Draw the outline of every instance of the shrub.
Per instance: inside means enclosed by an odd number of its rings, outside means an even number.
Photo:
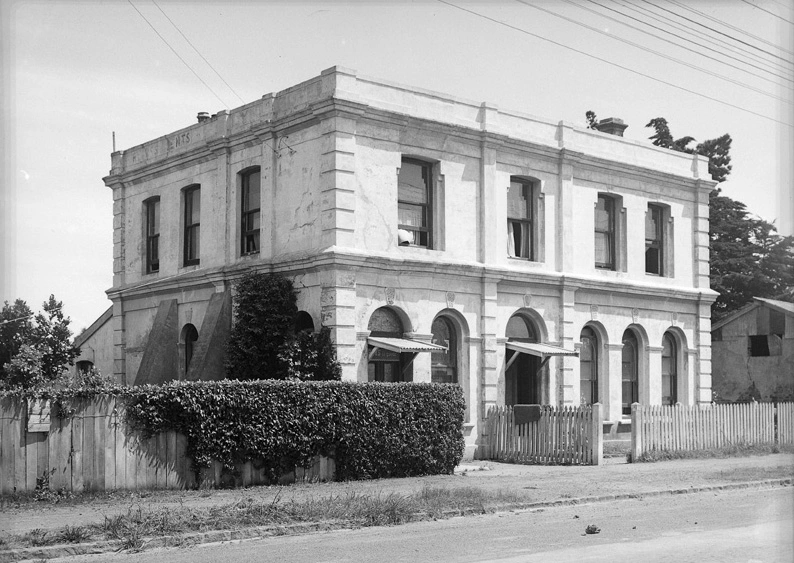
[[[249,272],[235,286],[234,322],[226,348],[226,374],[229,379],[246,380],[270,379],[337,380],[341,379],[341,367],[337,361],[335,351],[328,328],[322,328],[319,333],[305,332],[295,333],[295,322],[297,315],[297,297],[292,281],[280,275]]]
[[[160,387],[146,386],[129,389],[128,422],[148,436],[172,429],[187,436],[189,456],[194,460],[194,469],[208,466],[213,459],[219,461],[228,469],[247,461],[262,462],[272,481],[297,466],[307,466],[315,455],[326,455],[335,458],[337,480],[409,476],[425,474],[451,473],[462,458],[464,443],[462,433],[464,402],[461,388],[451,385],[404,383],[392,384],[372,383],[271,381],[174,382]]]

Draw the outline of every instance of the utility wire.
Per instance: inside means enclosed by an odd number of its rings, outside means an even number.
[[[243,99],[220,74],[192,43],[176,24],[171,19],[156,2],[155,0],[152,0],[153,3],[183,38],[212,70],[237,98],[244,104],[245,102]]]
[[[658,56],[665,59],[707,74],[714,77],[755,92],[778,100],[788,104],[794,104],[794,100],[789,100],[742,82],[676,58],[618,36],[610,34],[597,28],[539,6],[534,5],[529,3],[524,0],[515,0],[524,5],[570,22],[610,38]]]
[[[519,32],[553,44],[558,46],[629,72],[686,92],[718,103],[780,124],[794,129],[794,125],[784,122],[760,113],[751,110],[707,95],[660,79],[653,76],[613,62],[603,58],[569,46],[565,44],[547,38],[524,29],[452,3],[445,0],[435,0],[441,3]]]
[[[748,46],[773,57],[780,59],[789,64],[794,64],[791,60],[770,52],[757,46],[715,29],[695,20],[693,20],[661,6],[648,1],[644,0],[643,1],[669,13],[703,27],[728,38]],[[675,0],[669,0],[667,1],[681,8],[696,14],[753,38],[789,54],[793,53],[760,37],[749,33],[737,27],[680,3]]]
[[[783,67],[781,63],[767,60],[762,55],[747,49],[743,46],[730,44],[726,40],[703,33],[698,30],[693,26],[687,24],[674,21],[668,18],[662,20],[662,16],[646,7],[634,4],[626,0],[618,0],[619,5],[630,10],[637,12],[642,12],[644,16],[648,16],[653,20],[667,25],[683,32],[696,34],[702,39],[722,49],[726,48],[736,53],[741,53],[747,57],[751,57],[754,61],[771,67],[782,72],[794,73],[794,69]]]
[[[178,53],[156,29],[152,24],[130,0],[128,2],[144,20],[150,27],[179,59],[196,77],[228,110],[229,106],[226,103],[196,72]]]
[[[683,45],[659,35],[638,29],[630,24],[613,17],[591,9],[569,0],[562,0],[589,12],[620,24],[624,26],[631,27],[642,33],[673,45],[680,48],[689,49]],[[592,0],[587,1],[600,7],[617,13],[625,17],[683,40],[712,51],[710,47],[664,29],[605,5],[601,4]],[[697,54],[706,58],[748,74],[757,78],[778,85],[779,81],[758,74],[712,56],[708,54],[698,52]],[[794,79],[782,76],[762,67],[749,63],[743,63],[762,71],[771,74],[779,79],[788,81],[794,83]]]
[[[786,19],[758,5],[752,3],[746,0],[741,1],[755,8],[767,13],[784,21],[790,24],[794,24],[791,20]]]

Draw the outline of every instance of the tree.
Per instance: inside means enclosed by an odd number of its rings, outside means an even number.
[[[18,299],[12,304],[6,301],[0,314],[0,381],[5,379],[4,365],[9,362],[19,351],[21,347],[28,339],[33,327],[32,320],[33,312],[24,300]]]
[[[281,354],[282,348],[292,340],[294,331],[294,320],[298,311],[296,304],[297,298],[291,280],[279,275],[268,275],[250,271],[242,277],[235,287],[234,322],[226,350],[226,372],[230,379],[250,380],[261,379],[284,379],[288,377],[289,366],[287,361]]]
[[[720,294],[712,307],[712,318],[716,320],[752,301],[752,297],[766,297],[793,301],[794,297],[788,290],[794,281],[794,238],[777,235],[773,224],[749,215],[744,204],[721,194],[722,189],[718,188],[710,193],[709,209],[710,229],[710,287]],[[674,140],[666,120],[662,118],[654,118],[645,126],[654,128],[655,132],[650,138],[653,144],[681,152],[694,153],[709,157],[709,174],[715,182],[724,182],[732,170],[730,151],[732,140],[729,133],[700,143],[693,149],[687,147],[695,139],[689,136]]]
[[[2,339],[0,345],[3,355],[10,358],[3,363],[0,375],[0,386],[8,388],[41,388],[55,385],[61,381],[66,374],[67,366],[73,365],[74,359],[81,351],[71,343],[70,319],[64,317],[61,304],[52,294],[43,305],[43,311],[38,313],[31,322],[32,313],[24,301],[17,299],[12,307],[6,302],[3,311]]]
[[[244,380],[269,379],[340,380],[342,367],[338,364],[328,328],[323,328],[320,332],[302,331],[296,333],[295,322],[297,315],[297,297],[292,281],[282,276],[249,272],[235,285],[234,323],[226,349],[226,372],[228,378]]]

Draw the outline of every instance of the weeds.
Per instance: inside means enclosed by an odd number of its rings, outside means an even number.
[[[774,445],[732,445],[720,448],[714,448],[702,450],[682,450],[674,451],[656,450],[644,453],[635,460],[635,462],[649,462],[666,461],[678,459],[702,459],[715,458],[744,457],[760,455],[767,455],[779,453],[794,453],[794,446],[773,444]],[[627,454],[627,460],[632,463],[631,454]]]
[[[91,532],[87,529],[81,526],[72,526],[66,525],[61,531],[58,537],[59,540],[64,543],[82,543],[91,537]]]

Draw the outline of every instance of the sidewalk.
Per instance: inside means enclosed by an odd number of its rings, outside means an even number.
[[[623,458],[607,458],[602,466],[553,466],[517,465],[483,461],[469,462],[458,467],[454,475],[333,483],[299,484],[288,486],[225,490],[181,491],[120,491],[79,502],[69,501],[65,503],[33,502],[15,506],[4,503],[0,512],[0,534],[24,534],[34,529],[53,530],[67,526],[84,525],[103,521],[105,516],[124,513],[131,508],[200,507],[232,503],[245,499],[286,501],[350,494],[413,494],[425,487],[458,488],[475,487],[492,492],[503,491],[519,492],[523,505],[618,495],[633,495],[707,487],[719,488],[730,485],[759,483],[770,480],[794,480],[794,454],[774,454],[766,456],[669,461],[652,463],[627,464]]]

